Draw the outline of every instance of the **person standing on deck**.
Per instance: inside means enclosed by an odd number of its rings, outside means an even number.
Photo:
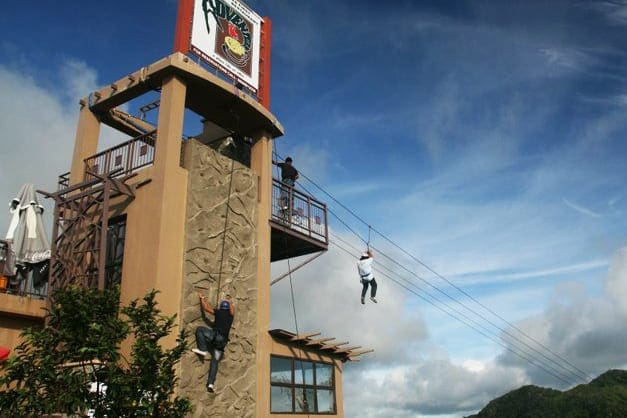
[[[284,186],[281,192],[281,210],[288,210],[293,204],[293,199],[292,194],[295,183],[299,176],[298,172],[292,164],[293,161],[291,157],[287,157],[283,163],[277,162],[273,160],[272,163],[277,166],[281,169],[281,180]],[[292,201],[292,205],[288,204]]]

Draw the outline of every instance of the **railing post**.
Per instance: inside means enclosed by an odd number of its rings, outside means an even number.
[[[324,216],[325,234],[325,243],[329,244],[328,243],[328,228],[327,209],[325,204],[324,207]]]
[[[111,158],[112,152],[111,150],[105,154],[105,163],[104,161],[102,172],[97,174],[106,175],[107,175],[110,170]]]
[[[311,196],[308,195],[307,198],[307,225],[308,233],[310,237],[314,234],[312,234],[311,219],[311,209],[312,205],[311,200]]]
[[[91,159],[91,157],[86,159],[83,162],[83,181],[89,181],[88,175],[87,172],[89,168],[89,164]]]
[[[133,169],[135,156],[135,152],[136,144],[140,141],[136,140],[133,140],[129,145],[128,151],[126,157],[126,164],[125,175],[130,173]]]

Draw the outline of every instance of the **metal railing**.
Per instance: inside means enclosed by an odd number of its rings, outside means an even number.
[[[273,179],[272,196],[272,219],[280,223],[288,226],[292,229],[324,243],[328,243],[327,209],[325,204],[312,197],[284,184],[277,179]]]
[[[70,173],[71,172],[67,172],[60,175],[59,174],[57,186],[57,191],[61,191],[69,187]]]
[[[6,287],[0,288],[0,292],[20,296],[27,296],[40,299],[46,299],[48,294],[48,282],[39,283],[36,287],[33,278],[32,271],[25,274],[25,277],[18,274],[18,275],[7,278]]]
[[[39,271],[36,277],[35,273],[35,269],[42,267],[42,264],[30,264],[27,266],[14,266],[15,270],[12,275],[8,276],[2,275],[0,279],[0,293],[5,293],[20,296],[29,296],[41,299],[46,299],[48,291],[48,272],[47,268],[43,273]],[[9,258],[9,252],[12,252],[9,242],[4,240],[0,240],[0,273],[3,273],[5,269],[5,264]],[[8,269],[13,271],[13,268]]]
[[[123,176],[134,172],[143,167],[151,165],[154,162],[156,130],[140,136],[108,149],[85,159],[85,171],[84,182],[96,179],[91,173],[101,175],[106,175],[115,171],[117,176]]]

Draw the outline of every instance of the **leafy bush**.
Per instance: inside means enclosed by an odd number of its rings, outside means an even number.
[[[187,348],[185,332],[180,333],[175,347],[164,350],[159,343],[162,338],[168,336],[174,326],[175,316],[165,316],[160,313],[155,300],[157,291],[153,290],[145,296],[120,309],[119,290],[101,290],[69,287],[56,290],[52,296],[52,304],[46,315],[47,326],[42,329],[28,328],[22,332],[23,343],[16,348],[16,355],[7,361],[0,372],[0,410],[4,416],[33,416],[56,413],[83,416],[90,410],[91,414],[98,417],[183,417],[192,409],[188,399],[175,396],[176,375],[174,368]],[[134,338],[130,359],[124,359],[120,354],[120,344],[131,334]],[[102,389],[89,391],[91,387]]]

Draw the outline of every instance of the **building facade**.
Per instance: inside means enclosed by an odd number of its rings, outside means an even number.
[[[333,338],[316,338],[319,334],[296,335],[284,330],[270,330],[270,262],[318,252],[328,248],[326,206],[312,197],[286,187],[272,177],[272,141],[283,134],[283,127],[267,109],[246,93],[178,52],[142,68],[82,98],[70,173],[60,176],[58,191],[46,194],[55,200],[53,239],[49,286],[53,288],[73,284],[102,288],[120,285],[122,305],[145,295],[150,289],[157,289],[159,307],[165,315],[177,314],[178,327],[188,330],[192,341],[194,329],[204,323],[197,294],[204,294],[212,304],[228,294],[234,297],[236,312],[229,343],[219,369],[216,393],[207,392],[204,385],[209,365],[190,352],[184,356],[179,366],[179,393],[192,399],[195,417],[254,417],[317,414],[343,416],[342,389],[342,364],[366,351],[333,342]],[[0,293],[0,336],[15,347],[22,326],[42,323],[44,300]],[[130,138],[107,150],[98,150],[103,123]],[[119,110],[123,107],[158,113],[154,121]],[[292,208],[286,213],[280,201],[288,193]],[[175,344],[175,331],[164,344]],[[183,134],[194,127],[200,130],[192,135]],[[121,350],[130,351],[130,340]]]

